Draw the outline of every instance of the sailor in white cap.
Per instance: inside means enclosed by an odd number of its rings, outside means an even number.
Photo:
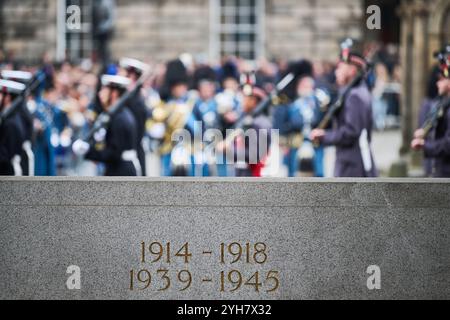
[[[35,172],[35,157],[32,146],[33,133],[34,129],[34,118],[28,105],[33,105],[33,103],[25,99],[24,103],[20,107],[18,111],[21,116],[23,123],[23,127],[25,131],[25,140],[22,147],[21,164],[24,176],[34,176]],[[3,79],[18,82],[28,86],[33,77],[32,73],[25,71],[7,70],[1,71],[1,76]]]
[[[150,115],[143,96],[139,90],[128,100],[127,106],[134,115],[137,126],[137,141],[138,147],[137,149],[139,161],[141,166],[143,175],[146,175],[146,158],[143,145],[143,141],[146,131],[146,123]],[[138,60],[130,58],[123,58],[120,62],[120,67],[124,70],[127,77],[131,82],[134,86],[141,76],[149,69],[148,65]]]
[[[11,108],[14,100],[25,90],[25,85],[20,83],[7,80],[0,80],[0,175],[7,176],[22,176],[23,173],[21,165],[21,159],[22,147],[24,140],[24,131],[23,124],[19,112],[11,112]]]
[[[19,82],[25,84],[29,82],[32,78],[33,77],[31,73],[26,71],[7,70],[3,70],[1,73],[1,77],[6,80],[11,80],[17,82]]]
[[[95,137],[95,143],[91,144],[81,140],[77,140],[73,145],[73,152],[79,156],[83,156],[87,159],[92,161],[104,163],[106,167],[105,176],[141,176],[142,172],[137,155],[137,129],[135,120],[129,108],[123,107],[118,112],[113,114],[105,133],[99,134]],[[99,99],[104,110],[108,111],[110,107],[117,103],[130,86],[130,80],[121,76],[116,76],[106,75],[101,78],[102,87],[99,93]]]

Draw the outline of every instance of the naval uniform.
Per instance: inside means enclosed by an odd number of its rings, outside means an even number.
[[[23,123],[19,113],[15,112],[14,114],[8,117],[0,127],[0,175],[7,176],[22,176],[23,174],[21,163],[22,146],[24,142],[24,132]]]
[[[137,155],[137,128],[135,120],[131,112],[128,108],[121,108],[123,109],[113,116],[110,123],[106,134],[103,148],[91,147],[89,151],[86,155],[86,159],[104,163],[106,168],[105,172],[105,176],[136,176],[141,175],[139,161]]]
[[[22,146],[21,159],[21,165],[23,172],[23,176],[35,176],[35,158],[34,153],[32,149],[33,133],[34,127],[34,122],[33,115],[29,111],[25,101],[23,105],[20,109],[19,113],[23,124],[24,134],[24,141]]]
[[[146,122],[149,116],[146,105],[144,99],[138,91],[134,96],[131,97],[128,103],[128,107],[133,115],[135,119],[136,126],[137,132],[136,139],[137,151],[138,157],[142,171],[142,175],[146,177],[146,157],[142,142],[146,132]]]

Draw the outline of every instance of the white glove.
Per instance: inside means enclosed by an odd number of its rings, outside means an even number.
[[[162,123],[157,123],[153,125],[149,131],[149,135],[154,139],[161,140],[159,139],[163,139],[166,132],[166,126]]]
[[[89,152],[90,148],[89,142],[88,144],[87,142],[80,140],[78,140],[74,142],[72,146],[72,149],[75,155],[80,156],[84,156]]]
[[[96,142],[101,142],[105,141],[106,136],[107,132],[104,128],[101,128],[101,129],[97,131],[94,135],[94,138]]]

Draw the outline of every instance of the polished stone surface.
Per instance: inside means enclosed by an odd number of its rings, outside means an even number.
[[[450,180],[337,180],[145,179],[73,178],[0,178],[0,299],[392,299],[450,299]],[[220,245],[233,243],[250,244],[267,243],[267,260],[264,264],[246,263],[246,252],[238,263],[230,264],[232,255],[226,255],[227,263],[221,263]],[[171,261],[141,263],[141,244],[144,240],[148,246],[151,242],[171,243]],[[221,271],[229,272],[237,269],[246,281],[257,271],[262,284],[257,293],[255,286],[243,284],[239,290],[230,293],[231,284],[225,280],[225,292],[221,292]],[[147,290],[130,289],[130,271],[138,272],[144,269],[150,271],[153,280]],[[366,268],[375,264],[381,268],[381,290],[368,290]],[[66,269],[73,264],[81,268],[81,290],[68,290]],[[190,270],[193,284],[185,291],[180,291],[184,286],[177,276],[181,270]],[[175,254],[187,241],[192,255],[188,264]],[[279,290],[268,293],[276,281],[267,278],[271,270],[279,272]],[[167,285],[165,273],[167,269],[171,284],[168,290],[158,291]],[[179,276],[185,281],[187,275],[185,271]],[[139,282],[135,273],[134,284]],[[152,256],[146,251],[147,260]]]

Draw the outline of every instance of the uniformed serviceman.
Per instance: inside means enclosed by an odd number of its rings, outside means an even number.
[[[309,76],[305,76],[298,81],[298,98],[289,106],[288,113],[289,116],[287,126],[291,132],[289,142],[290,142],[289,161],[289,177],[295,177],[299,174],[303,177],[313,176],[318,177],[324,177],[324,170],[323,166],[324,150],[323,146],[314,146],[309,137],[312,129],[318,126],[323,117],[323,111],[329,102],[329,98],[325,92],[321,90],[316,90],[316,84],[313,78]],[[326,97],[321,99],[321,94]]]
[[[271,142],[271,135],[272,124],[269,118],[263,114],[253,117],[252,113],[267,96],[266,92],[262,89],[254,85],[254,81],[251,74],[243,75],[243,79],[246,78],[244,85],[242,87],[243,102],[242,103],[242,110],[245,117],[244,125],[245,137],[239,136],[236,141],[236,177],[261,177],[265,166],[265,162],[269,154]]]
[[[33,151],[32,144],[34,136],[34,118],[29,107],[33,102],[28,100],[29,96],[25,98],[23,103],[18,110],[18,112],[23,123],[24,135],[25,140],[22,146],[21,161],[22,172],[24,176],[35,176],[35,156]],[[3,79],[12,81],[24,84],[25,86],[31,84],[29,83],[33,77],[33,76],[30,72],[22,71],[9,70],[5,70],[0,74]]]
[[[112,117],[106,130],[106,135],[103,142],[99,139],[95,139],[95,143],[90,143],[80,140],[75,141],[72,147],[74,153],[79,156],[83,156],[89,160],[104,163],[106,168],[105,172],[105,176],[141,176],[142,172],[137,154],[137,126],[133,115],[127,107],[123,105]],[[117,102],[130,86],[130,80],[121,76],[116,76],[106,75],[101,78],[102,83],[102,87],[99,93],[99,99],[105,112]]]
[[[431,123],[432,127],[430,134],[426,134],[424,129],[420,129],[415,132],[415,137],[412,143],[412,148],[416,150],[424,150],[425,156],[432,159],[432,172],[434,177],[441,178],[450,178],[450,44],[443,50],[435,56],[439,59],[441,67],[441,76],[437,84],[440,98],[436,100],[431,109],[431,115],[436,113],[435,123]],[[433,110],[437,108],[438,110]]]
[[[152,110],[152,119],[148,124],[150,135],[155,141],[159,141],[160,146],[159,151],[161,163],[161,176],[193,176],[193,165],[194,161],[192,153],[192,139],[187,139],[193,137],[195,132],[195,119],[193,115],[193,108],[198,96],[195,91],[190,91],[188,85],[190,78],[188,74],[187,69],[181,60],[177,59],[167,63],[164,84],[160,90],[161,100],[160,105]],[[186,130],[189,132],[190,137],[183,137],[182,141],[178,140],[176,136]]]
[[[334,116],[334,129],[330,130],[316,129],[311,132],[311,140],[326,146],[336,146],[336,154],[335,177],[375,177],[378,175],[371,149],[372,130],[373,126],[372,107],[372,98],[364,77],[354,86],[349,91],[344,100],[344,104],[340,111]],[[343,47],[341,58],[336,71],[336,80],[338,85],[344,93],[348,87],[357,77],[359,72],[368,68],[368,63],[363,56],[347,47]]]
[[[198,92],[198,98],[193,108],[193,116],[196,122],[194,129],[194,139],[201,139],[198,144],[199,148],[194,148],[194,155],[195,159],[194,164],[194,174],[197,176],[208,176],[217,175],[217,170],[216,165],[217,159],[212,159],[212,157],[205,157],[203,142],[204,135],[208,130],[218,128],[218,108],[217,101],[215,98],[217,88],[216,85],[216,77],[214,71],[208,67],[202,67],[196,71],[194,78],[195,78],[195,88]],[[193,147],[197,147],[196,143]]]
[[[139,161],[142,169],[143,176],[146,176],[146,157],[143,145],[143,141],[146,131],[146,123],[149,116],[149,111],[147,107],[143,96],[140,91],[137,91],[130,99],[127,104],[128,107],[134,116],[137,127],[137,141],[138,149],[137,149]],[[126,71],[127,78],[131,80],[132,86],[134,86],[144,72],[148,69],[148,65],[140,61],[129,58],[125,58],[120,61],[120,67]]]
[[[25,89],[25,85],[15,82],[7,80],[0,80],[0,163],[0,175],[9,176],[22,176],[23,174],[21,163],[22,146],[25,140],[25,131],[23,127],[23,122],[20,114],[18,110],[12,112],[10,108],[11,108],[14,101]],[[8,114],[8,111],[13,113]]]

